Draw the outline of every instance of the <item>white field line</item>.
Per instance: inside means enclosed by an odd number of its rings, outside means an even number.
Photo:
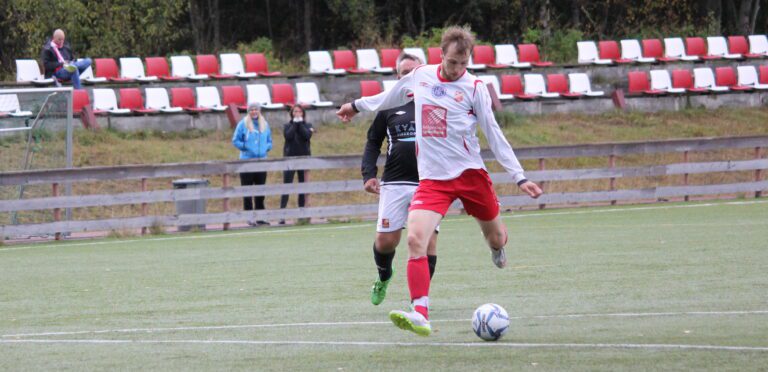
[[[247,236],[269,234],[279,234],[316,231],[337,230],[360,228],[372,228],[373,224],[367,223],[339,226],[327,226],[303,228],[287,228],[242,232],[222,233],[207,235],[192,235],[156,238],[101,241],[64,244],[46,244],[4,248],[0,249],[0,253],[5,252],[43,248],[61,248],[105,245],[167,241],[220,238],[236,236]],[[673,205],[601,209],[591,208],[587,210],[552,212],[539,212],[509,215],[502,215],[502,219],[515,218],[526,218],[571,215],[631,212],[653,210],[688,208],[713,207],[727,205],[743,205],[766,204],[768,200],[754,200],[750,201],[723,202],[719,203],[705,203],[685,205]],[[469,216],[449,218],[443,222],[461,221],[473,218]]]
[[[120,340],[98,339],[87,340],[69,339],[49,339],[9,340],[0,340],[0,344],[148,344],[200,344],[207,345],[216,344],[225,345],[268,346],[272,345],[283,346],[373,346],[404,347],[456,347],[467,348],[482,347],[511,348],[520,349],[539,348],[562,349],[638,349],[661,350],[695,350],[718,351],[749,351],[768,352],[768,347],[758,346],[699,345],[691,344],[646,344],[624,343],[517,343],[495,342],[387,342],[365,341],[313,341],[229,340]]]
[[[6,339],[11,338],[75,335],[115,333],[146,333],[188,331],[247,329],[291,327],[338,327],[368,325],[387,325],[392,323],[388,321],[361,321],[357,322],[314,322],[235,325],[191,326],[155,328],[134,328],[51,332],[7,334],[1,336]],[[609,318],[614,317],[623,318],[638,317],[701,316],[729,316],[752,315],[768,315],[768,310],[745,310],[741,311],[701,311],[679,312],[650,312],[604,313],[582,314],[564,314],[544,315],[509,317],[518,320],[533,319],[571,319],[605,317]],[[467,322],[472,319],[433,319],[432,323]]]

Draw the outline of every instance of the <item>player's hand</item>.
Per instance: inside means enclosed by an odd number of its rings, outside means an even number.
[[[539,197],[543,192],[539,186],[535,183],[531,181],[528,181],[518,186],[520,189],[531,197],[535,199]]]
[[[357,114],[353,108],[351,103],[344,103],[339,109],[336,113],[337,117],[343,122],[347,123],[348,122]]]
[[[364,187],[365,191],[370,192],[368,193],[379,194],[380,192],[380,185],[377,179],[376,178],[372,178],[365,182]]]

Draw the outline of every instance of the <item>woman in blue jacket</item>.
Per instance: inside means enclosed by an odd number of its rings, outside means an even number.
[[[260,104],[255,102],[248,105],[248,112],[244,118],[238,123],[232,138],[232,143],[240,152],[239,159],[259,159],[266,158],[268,153],[272,148],[272,144],[271,131],[266,120],[262,115],[260,109]],[[240,174],[241,186],[260,185],[266,184],[267,172],[248,172]],[[265,196],[244,197],[244,210],[248,211],[253,210],[265,210],[264,203]],[[270,223],[262,220],[256,221],[248,220],[250,226],[267,225]]]

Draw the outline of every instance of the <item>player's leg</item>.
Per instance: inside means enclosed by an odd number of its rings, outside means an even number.
[[[392,264],[395,254],[395,250],[401,238],[401,232],[407,221],[407,211],[415,186],[393,185],[382,185],[379,198],[379,207],[377,223],[377,233],[373,248],[374,261],[378,272],[378,277],[371,288],[371,304],[378,305],[385,299],[387,289],[393,273]]]
[[[504,247],[507,241],[507,233],[506,226],[501,222],[499,203],[490,178],[487,172],[482,169],[473,169],[463,172],[455,186],[460,192],[459,196],[468,214],[476,218],[480,226],[487,243],[491,250],[493,263],[500,268],[506,267],[506,258]]]
[[[499,268],[506,267],[507,261],[504,248],[508,239],[508,235],[506,227],[501,220],[500,216],[498,214],[495,218],[489,221],[484,221],[477,219],[487,243],[491,250],[493,263]]]
[[[396,248],[399,243],[401,235],[401,230],[389,232],[377,232],[376,239],[373,246],[373,251],[374,261],[376,265],[378,276],[373,285],[371,291],[371,304],[378,305],[382,303],[386,296],[388,286],[392,278],[393,270],[392,263],[395,256]]]
[[[430,238],[427,249],[427,256],[429,268],[430,276],[430,280],[433,278],[436,266],[437,258],[437,241],[438,233],[437,228]]]

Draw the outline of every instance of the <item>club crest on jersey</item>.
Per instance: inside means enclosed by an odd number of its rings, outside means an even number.
[[[384,218],[381,220],[381,224],[383,228],[389,228],[390,226],[389,219]]]
[[[456,91],[454,95],[454,100],[457,102],[462,102],[464,98],[464,95],[462,91]]]
[[[434,87],[433,85],[431,92],[434,97],[438,98],[442,97],[446,95],[446,89],[441,85],[435,85]]]

